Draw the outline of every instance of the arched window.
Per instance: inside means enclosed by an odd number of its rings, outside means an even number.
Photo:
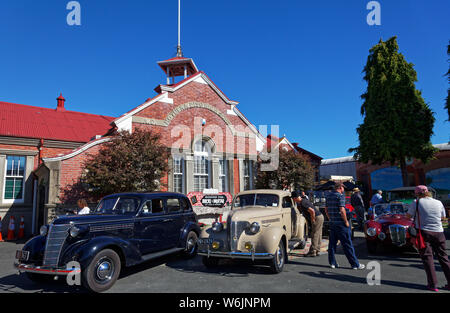
[[[210,156],[212,151],[211,142],[204,140],[198,140],[194,145],[194,191],[202,192],[205,188],[206,189],[210,188],[211,182],[211,167]]]

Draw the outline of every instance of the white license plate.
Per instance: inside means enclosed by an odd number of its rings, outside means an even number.
[[[212,244],[213,240],[212,238],[200,238],[199,240],[199,244],[205,245]]]
[[[27,261],[29,258],[29,251],[17,250],[16,253],[16,259],[20,260],[21,261]]]

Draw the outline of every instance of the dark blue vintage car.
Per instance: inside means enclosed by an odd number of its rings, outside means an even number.
[[[20,251],[16,253],[15,267],[21,272],[25,272],[28,277],[35,281],[39,281],[50,275],[54,277],[76,273],[80,273],[82,285],[93,292],[101,292],[111,288],[119,276],[121,268],[130,266],[168,254],[179,252],[183,253],[185,257],[194,257],[197,252],[197,239],[200,232],[196,217],[189,200],[186,196],[176,193],[156,192],[158,193],[131,193],[113,194],[102,199],[95,210],[88,215],[58,217],[51,225],[41,227],[41,234],[29,240]],[[74,268],[72,264],[80,264]]]

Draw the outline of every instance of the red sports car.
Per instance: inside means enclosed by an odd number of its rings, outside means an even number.
[[[415,230],[412,219],[406,217],[406,215],[408,208],[406,204],[398,202],[383,204],[377,204],[369,214],[369,219],[365,224],[364,229],[367,246],[369,253],[375,253],[379,245],[402,247],[413,247],[411,234],[415,235]]]

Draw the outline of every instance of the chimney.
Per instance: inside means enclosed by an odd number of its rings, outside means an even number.
[[[64,106],[65,99],[62,95],[62,92],[59,97],[57,99],[57,106],[56,110],[61,112],[66,111],[65,107]]]

